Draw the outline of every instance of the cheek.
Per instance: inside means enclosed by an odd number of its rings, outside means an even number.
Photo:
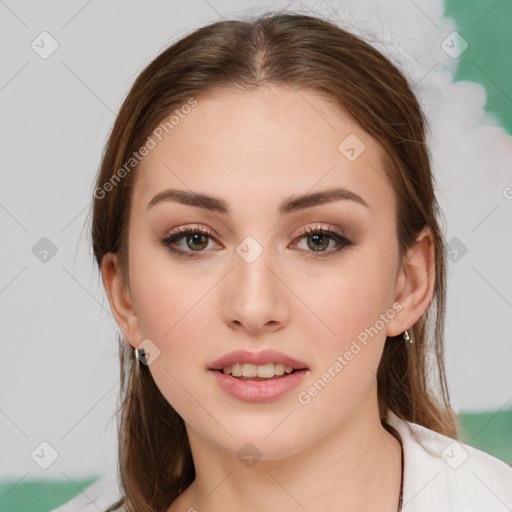
[[[156,343],[163,345],[174,336],[176,331],[183,328],[189,318],[194,315],[194,310],[208,291],[209,285],[207,280],[197,278],[191,270],[185,266],[176,263],[166,251],[153,242],[145,241],[139,242],[134,236],[134,241],[130,249],[130,282],[136,310],[142,334],[149,339],[154,338]]]
[[[134,247],[130,257],[130,279],[141,335],[156,345],[160,351],[159,355],[149,367],[152,376],[157,386],[170,405],[189,423],[194,424],[198,421],[197,416],[198,412],[191,404],[191,395],[202,403],[208,403],[207,399],[202,397],[205,388],[196,385],[198,372],[206,375],[207,359],[205,348],[211,328],[211,319],[213,294],[208,294],[215,281],[211,278],[202,278],[172,262],[163,251],[149,248]]]
[[[297,283],[297,287],[311,310],[316,313],[320,319],[324,320],[326,339],[332,338],[340,343],[348,342],[366,328],[372,326],[391,305],[394,281],[392,267],[388,267],[384,257],[373,255],[371,251],[359,251],[335,267],[331,267],[328,272],[315,276],[311,275],[307,278],[302,278],[302,283]]]
[[[308,339],[317,340],[314,346],[316,365],[314,377],[321,380],[320,387],[326,382],[330,382],[322,392],[324,401],[336,403],[340,396],[348,394],[355,400],[354,405],[375,378],[386,338],[386,325],[396,316],[392,306],[394,286],[394,255],[379,251],[379,247],[368,244],[353,254],[326,274],[306,279],[304,284],[309,286],[309,293],[305,287],[301,291],[302,296],[307,297],[307,303],[311,310],[317,314],[309,316],[310,320]]]
[[[386,338],[386,322],[390,320],[394,311],[389,313],[390,306],[387,302],[389,291],[389,280],[384,276],[380,265],[371,266],[369,257],[362,273],[360,265],[348,266],[324,284],[326,292],[313,294],[309,305],[323,321],[320,326],[312,314],[310,326],[302,325],[302,329],[307,339],[316,340],[313,348],[315,364],[314,370],[308,380],[298,391],[297,401],[302,412],[308,416],[325,418],[325,423],[322,428],[328,430],[353,414],[355,410],[371,396],[369,392],[376,383],[376,376]],[[330,414],[326,418],[325,410],[331,410]]]
[[[313,309],[320,311],[322,318],[329,329],[323,338],[324,342],[317,345],[321,362],[317,372],[336,371],[341,375],[341,369],[344,376],[339,378],[339,385],[349,386],[371,380],[372,374],[376,373],[385,340],[385,324],[379,321],[380,314],[384,313],[383,300],[376,292],[377,283],[369,284],[365,282],[343,280],[339,287],[333,286],[333,292],[319,304],[315,305]]]
[[[221,300],[216,289],[221,277],[211,269],[207,262],[188,265],[177,261],[164,250],[156,245],[134,243],[130,257],[130,279],[140,331],[144,339],[149,339],[160,349],[160,357],[151,365],[150,370],[158,386],[172,405],[182,396],[184,403],[191,398],[184,391],[180,384],[189,391],[194,382],[191,378],[192,372],[206,372],[209,360],[209,348],[218,334],[219,304]],[[213,327],[217,319],[217,328]]]

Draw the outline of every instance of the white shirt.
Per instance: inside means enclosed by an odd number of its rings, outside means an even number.
[[[402,440],[404,455],[403,512],[510,512],[512,508],[512,467],[501,461],[483,452],[416,424],[404,421],[389,411],[387,422],[397,430]],[[104,511],[121,497],[117,475],[108,475],[89,486],[75,498],[51,512],[93,512]],[[126,512],[122,506],[119,512]]]
[[[401,420],[394,413],[388,412],[388,423],[398,431],[402,440],[404,453],[403,512],[509,512],[512,508],[512,467],[486,453],[442,435],[419,425]]]

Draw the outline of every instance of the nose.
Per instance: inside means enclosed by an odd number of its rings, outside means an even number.
[[[224,303],[224,313],[225,321],[231,329],[240,330],[253,334],[274,332],[283,328],[288,321],[289,313],[289,298],[286,292],[286,287],[278,276],[278,272],[271,268],[269,258],[267,258],[264,251],[256,260],[249,263],[235,254],[235,268],[229,274],[229,280]]]

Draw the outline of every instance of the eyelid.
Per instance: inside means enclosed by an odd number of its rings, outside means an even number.
[[[318,230],[331,231],[344,238],[347,238],[348,236],[345,232],[336,226],[328,224],[323,224],[320,222],[301,227],[295,234],[294,237],[299,237],[314,231]]]
[[[336,226],[328,224],[323,224],[320,222],[307,225],[298,229],[293,236],[293,239],[318,230],[332,231],[342,237],[347,237],[348,235],[342,230]],[[181,226],[165,233],[165,239],[179,233],[185,233],[189,231],[198,231],[209,236],[218,242],[217,237],[211,229],[203,226],[204,225],[188,224],[190,225]]]
[[[206,227],[202,225],[188,224],[190,225],[181,226],[166,232],[164,236],[167,238],[180,233],[185,233],[189,231],[197,231],[207,235],[211,237],[216,240],[216,236],[211,229]]]

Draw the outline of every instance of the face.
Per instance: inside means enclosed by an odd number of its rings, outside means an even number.
[[[149,152],[137,169],[129,221],[129,287],[124,288],[130,321],[122,332],[134,348],[147,338],[160,352],[148,367],[159,389],[185,422],[190,436],[203,439],[234,455],[249,439],[269,460],[302,451],[330,433],[359,419],[377,415],[376,374],[386,337],[404,331],[396,300],[400,283],[394,194],[384,175],[382,148],[343,111],[336,110],[314,93],[266,85],[255,92],[220,92],[197,98],[197,105]],[[210,368],[219,357],[241,348],[255,353],[271,348],[304,363],[308,369],[297,386],[274,399],[250,401],[227,394]],[[225,208],[207,209],[204,197],[199,205],[183,204],[162,193],[171,189],[215,197]],[[345,192],[317,201],[292,201],[303,196],[337,189]]]

